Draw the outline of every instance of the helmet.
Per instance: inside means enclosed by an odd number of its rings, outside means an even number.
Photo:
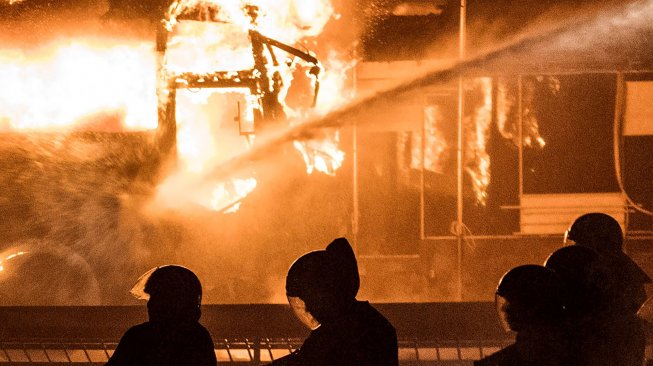
[[[624,253],[622,249],[623,243],[623,233],[619,224],[613,217],[603,213],[588,213],[577,218],[565,234],[565,243],[569,240],[573,241],[578,245],[590,248],[596,251],[601,255],[608,255],[615,263],[611,266],[622,268],[622,274],[618,275],[625,278],[626,282],[645,283],[650,283],[651,279],[646,272],[641,269],[633,260]]]
[[[200,308],[202,293],[201,283],[198,278],[192,271],[185,267],[177,265],[164,265],[166,266],[155,267],[141,276],[130,292],[139,299],[148,299],[148,312],[150,321],[159,321],[164,322],[184,320],[198,321],[201,313]]]
[[[197,276],[188,268],[178,265],[166,265],[153,268],[141,276],[131,290],[130,293],[139,299],[148,300],[153,296],[173,297],[187,301],[198,305],[201,303],[202,291],[201,284]]]
[[[623,239],[623,233],[620,225],[612,216],[602,213],[588,213],[577,218],[570,227],[565,234],[565,242],[570,240],[579,245],[588,247],[602,253],[613,253],[622,251]]]
[[[517,331],[529,326],[543,324],[553,324],[562,319],[564,308],[564,300],[562,283],[557,275],[550,269],[537,265],[522,265],[509,270],[500,280],[496,290],[498,307],[500,299],[506,302],[501,310],[505,311],[506,321],[511,329]]]

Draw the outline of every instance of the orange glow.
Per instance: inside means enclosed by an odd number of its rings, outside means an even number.
[[[226,183],[223,183],[216,186],[212,193],[210,204],[207,208],[216,211],[226,213],[231,213],[235,212],[240,208],[241,200],[243,199],[256,188],[257,182],[255,178],[249,178],[245,179],[233,179]]]
[[[435,105],[424,108],[424,133],[421,131],[413,133],[411,137],[411,151],[410,168],[420,170],[422,169],[442,174],[444,171],[444,162],[446,157],[446,153],[449,148],[445,137],[440,128],[443,119],[440,107]]]
[[[73,39],[26,52],[22,50],[4,50],[0,56],[0,78],[5,86],[0,92],[0,130],[66,130],[81,129],[104,130],[136,130],[153,129],[157,127],[156,87],[156,59],[153,45],[149,43],[134,43],[109,39]]]
[[[474,80],[474,85],[480,89],[482,93],[482,102],[476,109],[470,122],[471,130],[467,134],[467,163],[465,169],[472,181],[472,188],[478,203],[485,205],[487,198],[487,191],[490,181],[490,158],[487,152],[487,145],[492,118],[492,78],[478,78]]]
[[[0,272],[4,271],[5,267],[5,265],[4,263],[13,259],[20,256],[27,254],[29,252],[20,251],[15,253],[10,254],[6,257],[4,259],[0,259]]]
[[[254,65],[254,61],[247,31],[239,26],[227,23],[215,23],[192,21],[184,21],[175,26],[168,44],[166,64],[167,71],[171,73],[191,72],[198,73],[206,73],[216,71],[233,71],[251,69]]]
[[[178,85],[175,105],[177,129],[178,169],[159,185],[159,197],[163,197],[170,206],[180,206],[168,199],[185,200],[185,204],[197,205],[221,212],[237,209],[241,200],[257,186],[253,171],[244,172],[237,178],[215,181],[205,177],[215,166],[248,150],[254,142],[254,114],[262,109],[260,96],[251,88],[183,89],[184,74],[198,75],[200,83],[208,73],[225,72],[228,78],[237,81],[242,70],[258,77],[250,36],[252,31],[303,50],[310,38],[319,34],[335,12],[329,0],[253,0],[246,3],[240,0],[179,0],[172,3],[164,20],[167,33],[166,53],[156,53],[154,40],[138,42],[121,39],[89,37],[63,40],[29,50],[16,49],[4,50],[0,56],[0,78],[8,87],[0,91],[0,131],[30,130],[66,132],[88,130],[109,132],[149,130],[158,127],[158,110],[169,98],[168,82],[175,81]],[[324,114],[350,100],[352,95],[346,91],[346,73],[353,65],[351,58],[333,53],[324,58],[324,65],[314,65],[280,49],[275,51],[276,59],[266,48],[264,56],[269,80],[278,74],[283,82],[278,94],[280,104],[289,119],[274,126],[289,127],[309,118]],[[295,143],[307,164],[307,171],[320,171],[333,176],[342,163],[345,154],[338,148],[339,135],[336,130],[323,133],[319,139]],[[320,93],[315,108],[302,107],[294,110],[285,105],[284,100],[295,71],[300,67],[319,66]],[[190,192],[184,197],[173,191]],[[258,7],[255,17],[250,5]],[[268,85],[261,85],[260,89],[267,91]]]
[[[298,43],[305,37],[319,34],[334,12],[329,0],[317,0],[310,2],[295,0],[259,0],[246,3],[230,0],[178,0],[170,6],[165,24],[169,32],[168,46],[164,63],[165,77],[183,81],[178,75],[189,73],[204,75],[219,71],[232,72],[236,80],[238,71],[251,70],[256,72],[250,34],[254,30],[263,35],[291,45]],[[249,89],[218,88],[202,90],[179,91],[177,98],[178,150],[183,165],[181,170],[200,175],[211,167],[247,150],[252,142],[253,135],[239,136],[232,121],[237,114],[246,126],[254,123],[253,111],[262,108],[257,98]],[[278,101],[289,119],[288,126],[314,116],[324,114],[349,100],[352,93],[343,93],[347,70],[353,67],[353,62],[345,62],[335,53],[329,54],[320,75],[320,91],[316,107],[310,110],[293,110],[283,103],[293,79],[293,73],[298,65],[312,66],[302,60],[281,50],[276,50],[276,66],[269,51],[264,54],[269,80],[275,72],[281,77],[283,86],[278,91]],[[332,176],[341,165],[345,155],[338,147],[339,136],[337,130],[322,134],[321,138],[308,141],[296,141],[294,145],[304,158],[309,174],[316,170]],[[241,200],[256,187],[256,180],[252,177],[216,183],[211,191],[195,199],[198,204],[220,212],[237,210]],[[256,6],[256,17],[248,6]],[[221,104],[223,108],[216,108],[216,103]],[[194,20],[187,20],[189,13]],[[242,106],[239,114],[237,106]]]
[[[252,0],[248,1],[234,0],[177,0],[169,7],[167,25],[170,30],[179,22],[178,18],[184,14],[190,12],[200,13],[202,19],[230,23],[241,27],[245,30],[251,28],[251,20],[244,6],[258,6],[258,16],[256,22],[256,27],[258,31],[267,36],[288,43],[294,43],[305,37],[309,37],[319,35],[328,21],[334,16],[334,10],[329,0]]]
[[[338,146],[339,140],[339,133],[336,131],[329,134],[325,134],[323,138],[306,141],[294,141],[295,148],[301,153],[306,165],[308,175],[314,171],[318,171],[334,177],[336,171],[341,167],[344,160],[345,155],[343,151],[339,150]]]

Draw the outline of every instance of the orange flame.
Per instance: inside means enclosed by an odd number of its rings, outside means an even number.
[[[445,156],[449,147],[442,131],[439,127],[443,119],[440,107],[435,105],[424,108],[424,134],[422,131],[412,134],[411,143],[411,159],[410,168],[419,170],[423,169],[438,173],[443,173]]]
[[[471,119],[472,129],[467,134],[467,158],[468,162],[465,169],[472,181],[472,187],[478,203],[485,205],[487,198],[487,191],[490,181],[490,158],[487,152],[487,145],[492,118],[492,82],[491,78],[486,77],[474,79],[474,85],[480,88],[482,93],[482,102],[476,109]]]
[[[0,90],[0,129],[17,130],[69,130],[87,127],[106,130],[139,130],[157,128],[156,85],[156,59],[153,45],[145,43],[130,43],[109,39],[75,39],[27,52],[20,50],[4,50],[0,58],[0,79],[6,87]],[[97,119],[106,121],[103,126],[97,126]]]
[[[188,72],[205,75],[218,71],[232,72],[235,79],[238,71],[254,70],[255,63],[249,31],[254,30],[265,36],[290,44],[298,43],[303,37],[318,35],[333,14],[333,8],[328,0],[315,0],[311,2],[295,0],[274,1],[268,0],[245,1],[223,0],[177,0],[170,6],[165,24],[169,34],[163,75],[171,79]],[[251,94],[249,89],[223,89],[203,90],[190,93],[179,93],[186,95],[177,99],[178,149],[184,170],[200,174],[211,166],[247,149],[252,141],[249,134],[247,138],[239,137],[232,122],[235,113],[249,125],[254,122],[253,110],[259,108],[257,97]],[[290,125],[308,117],[325,113],[348,100],[349,95],[342,92],[347,70],[354,65],[350,62],[343,62],[338,55],[330,53],[321,76],[320,94],[316,108],[310,111],[290,109],[283,101],[291,84],[296,65],[305,63],[291,55],[280,52],[288,61],[281,59],[274,63],[270,54],[266,54],[269,80],[275,72],[282,77],[282,86],[279,91],[279,101],[287,116],[291,118]],[[345,155],[338,147],[339,135],[336,131],[323,134],[322,138],[309,141],[296,141],[295,146],[305,160],[308,174],[316,170],[332,176],[341,165]],[[234,179],[216,184],[210,193],[211,199],[200,198],[197,203],[217,211],[236,210],[240,204],[230,205],[230,202],[238,202],[256,187],[256,180],[252,177],[245,179]],[[220,111],[210,111],[210,105],[215,103],[216,94],[232,100],[231,105],[224,105]],[[243,114],[236,112],[235,105],[244,105]],[[234,95],[239,95],[239,104],[233,103]],[[189,13],[195,21],[187,20]],[[231,115],[223,111],[234,111]]]
[[[154,42],[130,42],[123,39],[97,38],[70,39],[31,50],[4,50],[0,57],[0,78],[7,87],[0,91],[0,130],[53,130],[65,132],[86,129],[109,131],[132,131],[157,128],[157,89],[164,98],[167,92],[160,85],[184,72],[199,73],[224,71],[236,78],[239,70],[252,70],[254,62],[249,34],[250,30],[291,45],[305,42],[307,38],[318,35],[335,13],[329,0],[251,0],[177,0],[170,7],[164,23],[169,33],[165,58],[155,52]],[[259,99],[248,89],[178,90],[176,106],[177,133],[177,148],[180,162],[178,175],[161,184],[160,193],[167,192],[172,198],[171,189],[202,180],[202,174],[215,165],[245,151],[253,143],[253,135],[240,136],[236,116],[245,126],[254,124],[254,110],[260,108]],[[290,118],[288,126],[318,114],[323,114],[349,100],[351,93],[345,93],[346,71],[354,65],[342,60],[350,58],[335,54],[328,55],[320,76],[321,92],[315,110],[291,110],[282,101],[290,85],[295,65],[305,62],[279,51],[282,56],[276,66],[268,59],[270,73],[278,72],[283,78],[283,87],[280,91],[280,102]],[[219,182],[211,182],[210,187],[199,189],[191,197],[191,202],[219,211],[237,208],[239,201],[256,187],[256,180],[250,176]],[[318,170],[332,175],[341,165],[345,154],[338,149],[338,132],[332,131],[315,141],[302,141],[297,143],[308,164],[307,170]],[[213,22],[188,21],[183,16],[190,13],[199,15],[199,19]],[[252,5],[259,8],[254,22],[248,9]],[[8,0],[12,5],[20,0]]]

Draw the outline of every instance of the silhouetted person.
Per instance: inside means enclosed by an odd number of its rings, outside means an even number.
[[[334,241],[324,250],[310,252],[302,256],[294,262],[288,272],[286,283],[287,296],[293,311],[303,324],[311,329],[311,333],[299,350],[273,362],[274,366],[288,365],[335,366],[398,366],[398,352],[395,328],[377,311],[367,302],[359,301],[355,298],[359,288],[359,279],[357,262],[352,249],[346,239],[340,238]]]
[[[629,257],[623,251],[623,233],[618,222],[609,215],[601,213],[588,213],[577,218],[567,231],[565,235],[565,242],[569,242],[595,250],[602,257],[609,271],[609,285],[611,286],[612,296],[610,300],[614,311],[626,314],[635,314],[646,300],[645,284],[651,282],[651,278]]]
[[[651,281],[650,277],[631,259],[623,251],[623,233],[617,221],[610,216],[602,213],[588,213],[577,218],[566,233],[566,242],[572,242],[577,246],[591,249],[595,251],[604,273],[601,290],[605,293],[605,302],[602,309],[580,318],[580,338],[585,338],[585,346],[589,358],[588,365],[641,366],[643,361],[646,342],[642,321],[636,316],[637,312],[646,300],[645,284]]]
[[[563,287],[559,277],[552,271],[542,266],[534,265],[524,265],[513,268],[504,275],[497,286],[495,299],[501,323],[505,330],[516,332],[516,338],[515,343],[489,356],[473,363],[477,366],[562,366],[571,365],[567,352],[568,348],[562,327],[564,318]]]
[[[168,265],[153,269],[142,276],[132,290],[132,294],[142,299],[148,299],[147,305],[149,321],[130,328],[123,336],[107,365],[112,366],[178,366],[213,366],[217,364],[213,342],[207,330],[199,323],[202,292],[200,281],[194,273],[185,267],[174,265]]]
[[[599,365],[620,365],[627,359],[632,352],[629,346],[630,339],[625,338],[614,332],[613,317],[611,306],[609,278],[609,271],[601,256],[590,248],[575,245],[556,250],[547,259],[544,265],[558,274],[565,285],[566,311],[567,315],[565,325],[566,333],[569,340],[570,354],[574,365],[584,366]]]

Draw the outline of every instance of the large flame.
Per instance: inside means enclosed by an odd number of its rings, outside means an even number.
[[[487,144],[489,137],[489,131],[492,120],[492,78],[485,77],[474,79],[474,85],[480,89],[482,96],[481,102],[475,110],[470,122],[471,127],[466,136],[467,143],[466,156],[467,161],[465,170],[471,178],[472,188],[478,203],[485,205],[487,198],[487,189],[490,183],[490,157],[487,151]]]
[[[274,38],[287,43],[296,42],[304,38],[319,35],[328,21],[334,16],[334,10],[330,0],[201,0],[176,0],[169,8],[167,23],[168,29],[172,29],[178,22],[178,18],[186,13],[198,14],[203,20],[207,20],[233,24],[244,29],[250,28],[252,23],[251,13],[247,11],[256,6],[256,22],[257,30],[269,37]]]
[[[438,105],[432,105],[424,108],[424,119],[423,132],[418,132],[413,134],[411,144],[411,160],[410,167],[414,169],[422,169],[442,174],[444,171],[444,163],[446,152],[449,147],[441,129],[442,119],[443,119],[441,110]]]
[[[164,63],[164,76],[183,83],[185,74],[199,75],[200,79],[209,78],[217,72],[225,72],[234,80],[239,81],[239,72],[258,72],[252,44],[252,31],[292,46],[300,43],[308,37],[318,35],[333,14],[333,8],[328,0],[301,1],[297,0],[274,1],[194,0],[178,0],[171,5],[166,16],[165,26],[169,33]],[[241,125],[254,125],[253,110],[261,108],[257,95],[252,95],[252,89],[216,88],[179,94],[177,99],[178,149],[182,163],[181,173],[201,174],[212,166],[248,149],[253,141],[253,131],[246,131],[245,136],[238,136],[244,132],[235,129],[234,119],[240,120]],[[354,64],[344,61],[342,56],[333,52],[328,55],[320,74],[320,92],[315,109],[301,108],[294,110],[285,104],[286,96],[298,68],[315,66],[300,58],[280,50],[264,52],[268,80],[281,79],[277,100],[288,117],[287,126],[299,123],[303,119],[322,114],[348,101],[353,94],[345,92],[346,73]],[[341,165],[345,155],[338,147],[339,131],[326,131],[320,138],[309,141],[296,141],[294,145],[304,158],[308,173],[319,171],[332,176]],[[216,183],[213,189],[206,193],[211,198],[198,196],[197,203],[217,211],[228,212],[237,209],[240,201],[257,186],[251,171],[248,178],[236,178]],[[216,98],[222,98],[222,108],[216,109]],[[215,154],[206,154],[207,150]]]
[[[62,40],[34,49],[5,49],[0,56],[0,79],[5,87],[0,93],[0,131],[33,130],[66,132],[89,129],[109,132],[157,129],[159,101],[168,93],[163,86],[170,80],[185,81],[178,76],[184,73],[204,74],[221,71],[237,80],[239,71],[255,71],[250,35],[253,30],[262,35],[302,49],[309,40],[313,44],[327,22],[335,16],[330,0],[251,0],[179,0],[172,3],[164,20],[168,33],[165,56],[155,51],[155,42],[129,41],[122,39],[88,37]],[[254,111],[261,108],[260,100],[247,88],[189,89],[176,92],[177,150],[180,164],[177,174],[161,184],[160,192],[171,192],[172,188],[187,192],[193,190],[189,182],[201,182],[202,187],[191,194],[193,203],[221,212],[237,209],[239,202],[256,187],[254,172],[240,172],[241,176],[225,181],[207,183],[203,174],[216,165],[248,149],[254,141],[252,131],[243,131],[243,126],[253,131]],[[269,54],[266,58],[270,81],[273,75],[280,75],[283,85],[279,92],[279,102],[289,118],[285,123],[289,127],[315,115],[324,114],[349,100],[353,94],[345,87],[347,72],[353,65],[350,57],[332,52],[322,59],[320,67],[320,94],[315,108],[300,106],[294,110],[285,105],[284,99],[297,71],[317,66],[279,50],[275,61]],[[319,140],[299,141],[295,144],[306,161],[308,172],[319,171],[332,175],[342,164],[345,155],[338,147],[339,131],[326,131]],[[19,0],[8,0],[11,5]]]
[[[152,129],[157,127],[156,84],[156,57],[153,44],[142,42],[128,42],[111,39],[88,38],[68,40],[45,46],[28,52],[20,49],[4,50],[0,57],[0,78],[4,86],[0,92],[0,130],[68,130],[84,128],[115,131]]]

